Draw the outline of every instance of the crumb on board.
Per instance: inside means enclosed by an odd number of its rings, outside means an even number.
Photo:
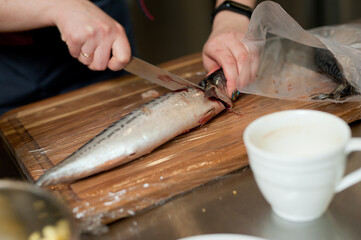
[[[154,90],[150,90],[148,91],[141,94],[141,95],[143,99],[146,98],[156,98],[160,96],[159,92],[158,92]]]

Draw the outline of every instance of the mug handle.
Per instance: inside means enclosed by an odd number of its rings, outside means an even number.
[[[351,186],[361,181],[361,168],[360,168],[350,173],[342,178],[340,182],[336,188],[335,192],[337,193],[342,191]],[[361,151],[361,138],[351,138],[349,142],[346,147],[345,152],[347,155],[352,152],[355,151]]]

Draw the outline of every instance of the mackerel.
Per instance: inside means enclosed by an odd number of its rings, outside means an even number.
[[[197,126],[202,125],[229,106],[230,100],[225,99],[226,105],[221,101],[216,99],[217,95],[225,96],[226,84],[223,73],[221,70],[206,79],[202,82],[209,88],[211,93],[206,93],[199,89],[190,87],[165,94],[141,106],[111,125],[57,165],[47,171],[37,180],[36,184],[40,186],[46,186],[55,184],[72,182],[115,167],[131,161],[151,152],[156,148],[173,138]],[[212,79],[218,80],[215,87],[212,83]],[[218,87],[224,92],[217,92],[213,91]]]

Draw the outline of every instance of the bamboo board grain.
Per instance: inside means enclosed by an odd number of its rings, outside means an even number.
[[[158,148],[154,152],[127,164],[69,185],[62,185],[48,189],[62,198],[78,219],[89,224],[109,223],[121,218],[127,217],[145,209],[152,207],[183,192],[188,191],[217,177],[224,175],[247,165],[248,161],[242,138],[245,127],[253,120],[268,113],[289,109],[315,109],[335,114],[350,123],[361,118],[361,103],[350,103],[336,104],[323,102],[291,101],[274,99],[252,95],[243,95],[236,103],[233,109],[224,111],[202,127],[198,127],[177,137]],[[153,97],[141,97],[152,89],[160,94],[168,91],[142,79],[132,76],[126,76],[121,78],[103,82],[66,94],[25,106],[6,113],[0,119],[0,132],[3,140],[30,182],[34,181],[48,169],[58,163],[112,123],[143,103],[148,101]],[[167,62],[161,66],[168,70],[197,83],[205,76],[200,53]]]

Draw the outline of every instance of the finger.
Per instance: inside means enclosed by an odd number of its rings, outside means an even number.
[[[251,77],[251,70],[249,66],[248,61],[244,66],[243,70],[242,71],[238,77],[237,81],[236,82],[236,87],[238,91],[240,91],[246,86],[247,86],[250,81]]]
[[[209,57],[206,55],[204,55],[203,58],[204,66],[207,71],[208,71],[207,76],[211,74],[213,72],[220,68],[221,68],[221,66],[217,64],[217,62],[213,60]],[[235,81],[229,80],[226,76],[227,82],[227,92],[229,96],[231,96],[233,91],[231,90],[234,89],[235,89]],[[223,71],[228,71],[224,69],[223,67]],[[226,67],[225,67],[226,69],[228,68]]]
[[[255,47],[251,47],[246,62],[245,62],[239,78],[237,81],[237,89],[239,90],[243,88],[248,85],[256,79],[259,65],[259,53]]]
[[[216,70],[220,68],[220,65],[206,54],[204,52],[203,55],[203,65],[205,69],[206,69],[208,73],[211,73]]]
[[[117,71],[123,69],[130,60],[131,56],[131,52],[130,43],[129,45],[128,39],[123,37],[124,38],[119,38],[113,43],[112,50],[113,55],[112,56],[108,64],[108,68],[114,71]]]
[[[84,53],[86,52],[81,51],[80,56],[78,58],[79,62],[83,63],[83,64],[88,66],[89,65],[91,64],[93,58],[93,54],[92,53],[90,54]]]
[[[252,58],[251,65],[250,70],[251,68],[251,75],[248,83],[250,83],[256,80],[258,72],[259,64],[259,58],[260,57],[256,56]]]
[[[230,46],[231,52],[236,60],[237,64],[238,75],[241,72],[244,67],[244,63],[245,63],[248,57],[248,50],[242,42],[238,41],[237,40],[231,48]]]
[[[229,50],[229,53],[225,54],[219,61],[221,62],[219,62],[223,69],[225,76],[227,80],[227,87],[229,96],[231,96],[232,93],[235,89],[235,83],[239,73],[237,62],[235,58]]]
[[[107,42],[103,42],[97,46],[93,54],[92,60],[90,64],[87,66],[92,70],[97,71],[101,71],[106,69],[110,58],[111,52],[111,43]]]
[[[81,50],[82,43],[78,42],[71,41],[67,41],[66,43],[68,47],[69,51],[69,53],[70,53],[72,57],[77,58],[79,58]]]
[[[77,32],[72,35],[67,37],[65,40],[69,50],[70,54],[75,58],[79,58],[81,54],[82,47],[89,39],[93,39],[95,33],[93,29],[89,26],[87,26],[83,32]],[[88,54],[90,53],[85,52]],[[83,50],[86,51],[86,49]]]
[[[239,91],[240,91],[245,87],[248,85],[256,78],[258,67],[259,58],[252,53],[254,52],[250,52],[244,64],[241,72],[238,79],[237,78],[236,86]]]
[[[236,41],[231,41],[229,47],[231,53],[236,61],[236,68],[229,66],[229,68],[234,72],[236,69],[236,76],[234,80],[233,79],[227,80],[227,84],[228,94],[231,96],[233,92],[237,89],[236,87],[236,83],[239,78],[240,75],[245,68],[245,64],[248,59],[248,50],[245,46],[241,41],[235,40]]]
[[[228,47],[224,46],[218,50],[214,50],[213,53],[216,53],[212,55],[207,55],[220,66],[222,67],[227,81],[235,82],[236,79],[238,75],[238,70],[237,63],[235,58]]]
[[[81,48],[80,54],[78,58],[79,61],[85,65],[89,65],[92,63],[96,47],[97,46],[96,42],[97,41],[93,38],[85,42],[83,46]]]

